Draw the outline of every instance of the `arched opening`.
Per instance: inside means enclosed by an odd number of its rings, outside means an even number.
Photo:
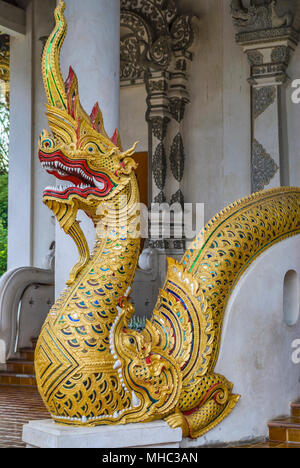
[[[289,326],[293,326],[297,323],[299,318],[300,296],[300,291],[299,278],[297,272],[294,270],[289,270],[286,274],[284,279],[283,292],[283,315],[285,323]]]

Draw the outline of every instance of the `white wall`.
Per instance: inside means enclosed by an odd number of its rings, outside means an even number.
[[[191,101],[187,108],[184,123],[184,134],[186,161],[184,180],[184,192],[186,203],[205,203],[205,221],[209,220],[212,216],[229,203],[250,193],[250,87],[247,81],[249,70],[246,56],[235,42],[235,35],[230,14],[229,1],[217,0],[201,0],[201,2],[190,2],[190,6],[200,19],[199,36],[193,49],[194,59],[191,68],[189,86]]]
[[[49,35],[54,25],[53,14],[55,6],[55,0],[45,0],[41,2],[37,0],[33,0],[28,7],[26,13],[27,27],[25,37],[11,38],[11,76],[10,123],[9,184],[8,269],[24,266],[34,266],[40,268],[44,267],[44,260],[52,241],[55,239],[54,225],[51,221],[51,213],[42,203],[43,189],[54,180],[41,167],[38,156],[38,138],[42,130],[48,126],[45,114],[45,97],[41,74],[41,60],[42,46],[41,37]]]
[[[286,157],[289,167],[289,185],[294,186],[300,186],[300,145],[299,136],[300,114],[300,103],[296,104],[292,102],[291,96],[295,88],[292,87],[292,81],[300,78],[300,48],[299,44],[293,56],[292,56],[288,70],[288,73],[290,80],[287,84],[286,91],[286,102],[287,124],[287,132]]]
[[[230,381],[234,383],[234,393],[240,394],[241,398],[234,410],[221,424],[201,438],[195,441],[184,441],[184,446],[188,447],[246,440],[267,436],[267,421],[282,415],[289,415],[289,404],[299,398],[300,390],[300,366],[292,363],[292,344],[295,339],[300,339],[300,318],[294,326],[287,326],[284,320],[283,305],[283,288],[285,275],[290,270],[296,270],[300,282],[300,235],[285,240],[266,251],[256,260],[244,274],[234,290],[226,310],[220,353],[215,372],[222,374]],[[299,296],[297,306],[299,311]]]
[[[124,150],[131,148],[136,141],[140,142],[136,150],[140,152],[148,152],[148,125],[146,121],[146,115],[147,107],[146,100],[147,96],[145,84],[126,87],[121,87],[120,98],[120,133]]]

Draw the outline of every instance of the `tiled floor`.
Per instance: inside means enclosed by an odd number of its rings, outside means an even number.
[[[0,448],[24,448],[25,445],[22,441],[22,433],[23,427],[29,420],[44,419],[49,419],[49,414],[45,408],[36,387],[0,386]],[[300,448],[300,444],[292,444],[281,442],[266,442],[264,443],[235,447],[238,448]]]
[[[0,386],[0,448],[20,448],[24,447],[24,443],[22,441],[22,433],[23,425],[26,424],[29,420],[44,419],[49,419],[49,414],[45,408],[38,392],[36,388],[5,386]]]

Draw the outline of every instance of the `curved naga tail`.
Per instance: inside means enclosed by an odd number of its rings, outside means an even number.
[[[179,264],[170,258],[168,273],[164,287],[160,293],[151,323],[148,327],[153,338],[156,332],[160,337],[161,344],[179,364],[182,376],[182,388],[177,412],[166,418],[172,427],[182,426],[186,435],[194,437],[202,435],[223,419],[238,401],[239,396],[231,394],[232,386],[225,378],[213,373],[218,358],[224,313],[231,294],[240,277],[254,260],[265,250],[283,239],[300,233],[300,188],[277,188],[254,194],[232,204],[223,210],[210,221],[192,243]]]

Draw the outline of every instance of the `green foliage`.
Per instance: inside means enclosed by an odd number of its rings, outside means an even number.
[[[0,175],[0,219],[4,228],[7,229],[8,221],[8,173]]]

